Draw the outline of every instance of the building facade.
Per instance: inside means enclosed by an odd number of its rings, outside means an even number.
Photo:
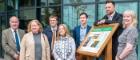
[[[48,25],[48,17],[53,14],[57,15],[59,18],[59,23],[64,23],[69,26],[70,31],[76,26],[80,24],[79,21],[79,14],[82,12],[86,12],[89,16],[88,20],[88,24],[92,26],[95,20],[98,20],[102,18],[105,14],[105,6],[104,8],[105,2],[107,0],[0,0],[0,32],[5,29],[9,27],[9,17],[14,15],[19,17],[20,21],[20,28],[25,29],[25,31],[28,23],[28,21],[29,21],[33,19],[37,19],[41,22],[44,27]],[[128,9],[134,10],[137,14],[138,18],[138,28],[140,32],[140,0],[112,0],[116,2],[116,11],[118,11],[120,13]],[[1,32],[0,34],[0,55],[2,58],[3,54],[1,44]],[[137,52],[139,55],[139,60],[140,60],[140,42],[139,40],[138,45]],[[140,41],[140,38],[139,39]]]

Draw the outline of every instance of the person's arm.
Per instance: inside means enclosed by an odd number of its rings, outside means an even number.
[[[94,25],[96,25],[94,26],[99,25],[100,20],[95,20]]]
[[[105,16],[98,20],[95,20],[94,24],[95,26],[99,25],[104,24],[106,19],[107,19],[107,18],[106,14]]]
[[[26,55],[25,57],[26,53],[26,42],[27,44],[26,40],[26,36],[24,35],[22,39],[20,47],[21,47],[20,50],[20,58],[18,59],[23,60],[25,60]]]
[[[120,55],[116,57],[120,57],[118,58],[122,60],[129,55],[133,49],[133,45],[129,43],[127,43],[124,49]]]
[[[75,44],[74,40],[71,36],[70,41],[71,44],[70,44],[72,47],[72,52],[70,56],[69,55],[68,60],[76,59],[75,58],[76,47]]]
[[[110,20],[106,19],[105,22],[107,24],[115,23],[119,23],[120,26],[122,26],[122,22],[123,18],[122,14],[118,14],[116,19],[118,20]]]
[[[6,33],[6,31],[3,31],[2,34],[2,46],[5,52],[6,53],[7,53],[12,56],[16,59],[17,56],[18,58],[18,54],[9,46],[8,39],[10,37],[6,37],[8,36]]]
[[[138,34],[137,30],[132,30],[127,34],[127,38],[126,45],[124,49],[120,55],[118,56],[120,59],[124,59],[126,57],[134,50],[134,46],[136,43],[136,39],[138,38]],[[134,36],[134,34],[135,34],[135,35]]]

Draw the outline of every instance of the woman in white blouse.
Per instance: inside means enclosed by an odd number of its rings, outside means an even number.
[[[65,24],[60,24],[58,28],[57,38],[54,44],[53,55],[54,55],[54,59],[57,60],[75,60],[75,51],[76,49],[74,40],[70,35],[68,30]]]

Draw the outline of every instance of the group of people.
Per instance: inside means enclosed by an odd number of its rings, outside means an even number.
[[[9,21],[10,27],[7,29],[2,31],[2,46],[4,50],[4,59],[7,60],[76,60],[79,54],[77,53],[76,52],[77,48],[79,47],[81,42],[82,42],[89,31],[91,27],[87,24],[88,18],[88,14],[87,14],[84,12],[80,14],[80,25],[74,28],[72,33],[74,33],[71,35],[66,24],[58,24],[58,17],[53,15],[49,17],[49,27],[48,25],[44,30],[41,24],[37,19],[30,21],[27,27],[27,32],[26,34],[24,30],[19,29],[19,21],[18,17],[14,16],[10,17]],[[113,42],[112,49],[112,55],[113,60],[137,60],[137,56],[136,49],[138,35],[137,26],[137,18],[135,13],[131,10],[127,10],[122,14],[116,12],[115,7],[115,3],[112,1],[107,1],[105,6],[106,14],[101,20],[99,20],[95,21],[94,25],[108,24],[115,23],[119,23],[119,26],[112,38],[112,44]]]

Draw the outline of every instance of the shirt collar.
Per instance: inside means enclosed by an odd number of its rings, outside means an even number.
[[[13,33],[14,31],[14,29],[12,28],[10,28]],[[18,29],[16,29],[16,32],[18,32]]]
[[[111,15],[112,19],[115,14],[115,11],[110,15],[107,16],[110,17]]]
[[[60,36],[60,39],[64,40],[69,38],[67,34],[65,37]]]
[[[52,32],[53,31],[56,31],[57,30],[57,26],[55,27],[51,27]]]
[[[81,24],[80,28],[83,29],[87,28],[87,24],[84,26]]]

